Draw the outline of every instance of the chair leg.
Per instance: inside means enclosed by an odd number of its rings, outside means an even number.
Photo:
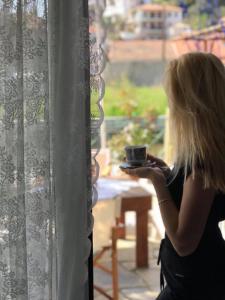
[[[94,285],[94,289],[97,290],[97,291],[108,299],[110,300],[114,300],[114,298],[107,294],[104,290],[105,289],[103,289],[98,286]]]
[[[119,291],[118,274],[118,265],[117,248],[117,240],[118,236],[117,229],[118,228],[114,227],[112,229],[112,277],[113,295],[113,299],[115,300],[119,300]]]
[[[121,227],[114,226],[116,227],[112,227],[111,235],[112,241],[112,242],[111,246],[107,246],[103,248],[101,252],[95,257],[93,265],[98,268],[111,275],[112,277],[112,297],[102,288],[98,286],[94,285],[94,289],[95,289],[100,293],[106,297],[107,299],[114,300],[119,300],[119,288],[118,267],[117,246],[117,239],[120,238],[121,234],[121,229],[124,229]],[[104,266],[97,262],[101,259],[102,256],[107,250],[111,250],[111,270],[110,270]]]

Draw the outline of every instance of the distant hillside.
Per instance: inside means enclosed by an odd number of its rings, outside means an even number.
[[[213,0],[209,1],[210,0],[166,0],[168,1],[162,0],[152,0],[152,3],[163,3],[172,4],[180,6],[184,8],[184,22],[190,24],[193,29],[199,29],[213,25],[217,24],[220,17],[225,15],[225,0],[218,0],[218,7],[214,4],[217,3]]]
[[[208,3],[208,0],[182,0],[184,1],[180,0],[153,0],[152,3],[167,3],[179,5],[182,2],[191,6],[192,5],[198,4],[199,3],[203,4],[203,5]],[[223,6],[225,5],[224,0],[218,0],[219,5]],[[211,3],[215,2],[212,0]]]

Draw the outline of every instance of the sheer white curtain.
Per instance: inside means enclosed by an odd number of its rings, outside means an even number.
[[[76,300],[88,299],[88,282],[87,261],[90,251],[90,243],[88,239],[92,224],[89,212],[91,200],[91,181],[89,77],[89,58],[88,11],[86,0],[0,0],[0,299],[33,300]]]

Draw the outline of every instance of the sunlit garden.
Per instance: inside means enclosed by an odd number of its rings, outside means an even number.
[[[106,89],[103,106],[104,106],[104,112],[106,117],[111,116],[130,116],[148,117],[149,115],[153,115],[157,116],[165,114],[167,106],[167,101],[165,93],[162,86],[136,86],[130,82],[126,77],[122,81],[118,82],[111,82],[110,84],[106,85]]]

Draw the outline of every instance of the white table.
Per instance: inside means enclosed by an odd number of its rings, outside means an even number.
[[[125,224],[125,213],[132,211],[136,214],[136,267],[148,267],[148,212],[152,207],[152,195],[146,188],[142,187],[138,181],[121,179],[99,178],[97,184],[98,200],[99,200],[93,210],[94,217],[98,224],[99,230],[106,230],[106,228],[116,220],[118,225],[121,224]],[[95,241],[99,244],[100,233],[96,230],[93,234],[97,237]],[[125,232],[124,229],[121,233],[121,238],[125,238]],[[97,221],[101,219],[101,224]],[[97,212],[98,216],[95,216]],[[110,232],[110,230],[106,232]]]

